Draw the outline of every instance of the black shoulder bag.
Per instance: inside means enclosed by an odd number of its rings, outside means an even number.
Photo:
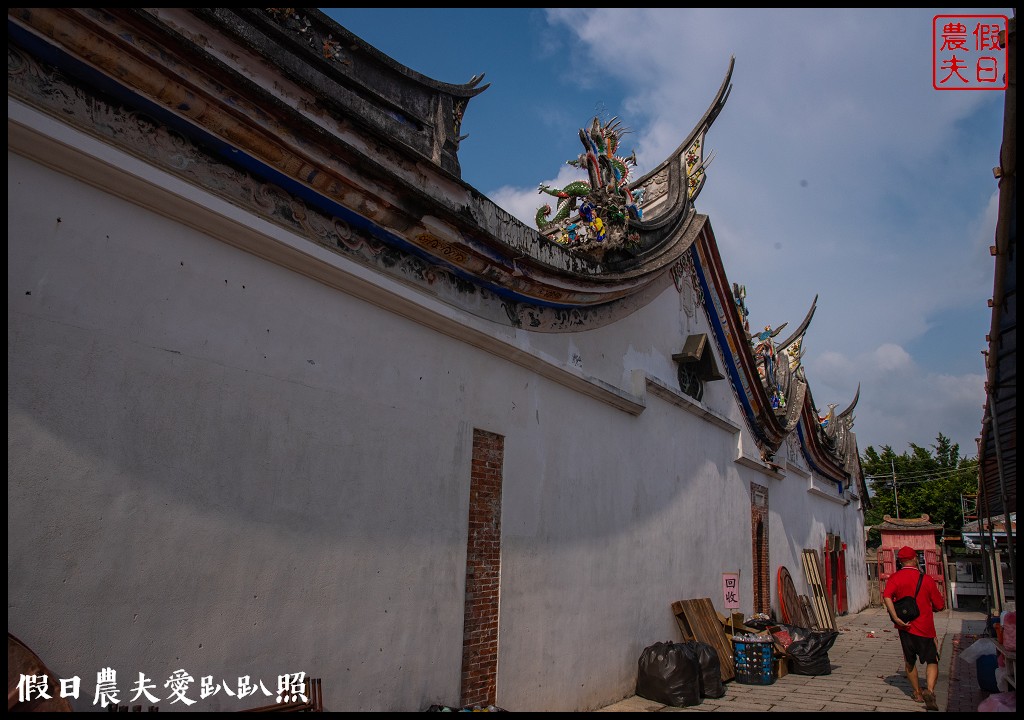
[[[920,589],[924,574],[922,571],[917,584],[914,595],[902,598],[894,602],[894,607],[896,615],[902,622],[908,623],[915,619],[921,614],[916,599],[918,593]]]

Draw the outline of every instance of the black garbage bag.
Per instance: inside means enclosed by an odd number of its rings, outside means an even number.
[[[775,639],[776,643],[784,648],[788,647],[789,643],[805,640],[815,631],[811,629],[798,626],[782,624],[777,624],[772,626],[771,633]]]
[[[769,627],[778,624],[770,616],[764,615],[756,615],[751,617],[744,619],[743,624],[747,627],[755,629],[753,630],[764,631]]]
[[[810,630],[803,639],[795,640],[786,648],[789,670],[792,674],[814,676],[831,674],[831,667],[828,652],[834,644],[839,635],[837,631],[826,631]]]
[[[725,687],[721,677],[721,665],[717,650],[709,644],[698,641],[690,641],[683,643],[696,655],[699,664],[700,678],[700,697],[705,698],[722,698],[725,694]]]
[[[645,648],[638,661],[638,672],[636,690],[638,696],[673,707],[686,707],[701,704],[700,685],[700,662],[693,650],[682,643],[660,642]]]

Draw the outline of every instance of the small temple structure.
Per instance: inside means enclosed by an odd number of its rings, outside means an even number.
[[[943,526],[931,522],[927,513],[915,518],[893,518],[886,514],[881,524],[874,526],[881,534],[881,544],[877,552],[878,574],[880,590],[884,590],[885,580],[898,569],[896,562],[896,554],[901,547],[908,546],[918,551],[920,568],[937,582],[941,588],[945,583],[944,579],[942,551],[937,542],[936,533],[942,534]]]

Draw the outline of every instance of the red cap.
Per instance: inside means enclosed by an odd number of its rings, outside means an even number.
[[[910,559],[916,559],[917,555],[916,551],[912,548],[908,546],[904,546],[897,552],[897,557],[899,560]]]

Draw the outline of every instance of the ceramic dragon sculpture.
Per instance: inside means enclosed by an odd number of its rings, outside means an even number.
[[[558,199],[556,211],[553,216],[550,204],[546,204],[537,210],[535,219],[538,228],[543,230],[566,220],[576,209],[576,205],[581,198],[585,198],[591,193],[591,187],[589,183],[584,181],[574,181],[560,189],[555,189],[545,184],[539,184],[538,193],[545,193]]]
[[[595,117],[588,129],[581,129],[578,133],[585,152],[566,164],[586,170],[589,179],[574,181],[561,188],[553,188],[545,184],[540,184],[537,191],[558,198],[555,211],[548,203],[538,209],[535,218],[538,229],[545,233],[552,233],[556,242],[574,246],[621,242],[629,239],[628,228],[629,220],[641,220],[642,211],[639,207],[643,191],[635,192],[630,189],[631,169],[636,166],[635,152],[627,158],[617,154],[624,131],[618,119],[614,118],[603,124]],[[574,213],[579,210],[579,218],[572,222]]]
[[[767,325],[760,333],[750,334],[746,320],[749,312],[745,304],[746,290],[743,285],[733,284],[734,299],[749,340],[760,380],[768,397],[772,410],[783,420],[786,433],[791,431],[799,421],[807,384],[802,363],[803,349],[801,344],[815,312],[818,296],[814,298],[810,309],[796,330],[783,340],[776,342],[776,338],[789,323],[785,323],[774,329]]]

